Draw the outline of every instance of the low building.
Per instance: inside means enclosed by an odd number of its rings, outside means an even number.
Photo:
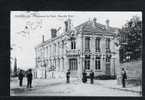
[[[119,65],[119,52],[118,47],[114,44],[119,41],[117,41],[116,34],[118,33],[118,29],[116,28],[110,27],[109,22],[109,20],[106,20],[106,25],[101,25],[103,24],[98,23],[96,18],[92,19],[94,20],[89,20],[75,27],[72,27],[71,19],[67,19],[64,23],[65,23],[65,30],[62,34],[58,36],[57,34],[57,30],[52,28],[51,33],[51,39],[44,41],[44,35],[42,43],[38,44],[35,49],[36,55],[36,60],[37,78],[41,78],[64,77],[67,70],[70,69],[72,78],[73,77],[81,77],[83,69],[84,71],[85,69],[88,73],[92,70],[94,71],[95,75],[95,76],[102,75],[116,75],[116,69]]]

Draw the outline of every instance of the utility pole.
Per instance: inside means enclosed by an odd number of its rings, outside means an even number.
[[[44,59],[44,63],[45,71],[45,79],[47,78],[46,75],[47,77],[46,72],[46,64]]]
[[[115,57],[114,59],[114,77],[116,77],[116,73],[115,64]]]

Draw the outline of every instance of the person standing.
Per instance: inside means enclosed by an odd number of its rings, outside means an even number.
[[[93,70],[91,70],[90,75],[90,83],[93,84],[94,82],[94,74]]]
[[[32,88],[32,80],[33,74],[32,76],[32,71],[33,70],[29,69],[27,75],[27,88]]]
[[[83,75],[82,80],[83,83],[86,83],[87,81],[87,74],[85,70],[84,70],[82,74]]]
[[[68,83],[70,83],[70,70],[68,70],[66,74],[67,82]]]
[[[122,87],[125,88],[126,86],[126,82],[127,76],[126,72],[124,68],[123,67],[121,72],[122,80]]]
[[[19,83],[20,88],[21,87],[23,83],[23,79],[24,75],[22,70],[21,69],[18,75]]]

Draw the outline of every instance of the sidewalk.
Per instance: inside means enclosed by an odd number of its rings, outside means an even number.
[[[42,86],[40,87],[50,84],[48,85],[58,83],[65,81],[65,79],[60,79],[55,78],[51,79],[33,79],[32,83],[32,87],[36,87],[34,88],[38,87]],[[15,88],[19,87],[19,80],[17,78],[14,78],[12,79],[11,80],[10,86],[12,88],[10,89]],[[25,77],[23,80],[23,87],[26,87],[27,83],[27,79]],[[21,86],[21,88],[22,88],[22,87]]]
[[[94,80],[94,84],[90,84],[90,80],[88,79],[87,83],[82,83],[81,79],[77,78],[71,78],[70,80],[70,84],[66,84],[66,79],[59,78],[51,79],[34,79],[32,83],[32,88],[26,88],[27,82],[26,78],[24,78],[23,85],[23,87],[19,87],[18,80],[17,78],[11,80],[10,95],[13,96],[140,96],[140,95],[137,91],[140,89],[136,87],[133,88],[133,87],[122,88],[121,85],[117,85],[117,81],[115,80]]]
[[[66,84],[66,80],[65,78],[61,78],[45,79],[33,79],[32,86],[32,88],[28,88],[26,87],[27,83],[27,79],[25,77],[23,80],[23,86],[21,87],[19,87],[19,82],[17,78],[13,78],[12,80],[11,78],[10,87],[10,95],[13,96],[22,96],[33,95],[38,94],[39,91],[40,93],[40,95],[52,95],[50,94],[55,95],[59,94],[57,95],[59,95],[63,93],[65,93],[72,92],[74,87],[73,87],[75,83],[79,84],[81,82],[77,82],[79,81],[75,79],[77,78],[71,78],[71,84]]]
[[[142,91],[142,87],[140,86],[135,86],[127,85],[126,88],[122,88],[122,86],[117,84],[117,80],[94,80],[94,86],[95,84],[106,88],[115,89],[123,91],[133,92],[136,93],[140,93],[141,95]],[[66,83],[66,79],[64,78],[62,79],[58,78],[60,79],[56,78],[55,78],[53,79],[34,79],[32,83],[32,87],[35,87],[35,89],[46,87],[46,86],[51,85],[63,84]],[[19,88],[18,84],[18,80],[16,79],[11,80],[14,81],[10,84],[11,88],[11,89],[18,88]],[[76,83],[79,84],[81,83],[81,80],[80,79],[72,78],[70,79],[71,83],[76,84]],[[24,78],[23,83],[23,87],[19,87],[22,89],[22,88],[26,88],[26,83],[27,85],[26,78]],[[89,79],[88,80],[89,82]]]
[[[135,86],[127,85],[126,88],[122,88],[122,86],[117,84],[117,80],[95,80],[95,83],[103,86],[107,88],[115,89],[123,91],[127,91],[131,92],[138,93],[142,94],[142,87],[140,86]]]

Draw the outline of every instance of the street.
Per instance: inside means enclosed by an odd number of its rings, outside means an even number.
[[[26,88],[26,83],[27,85],[26,78],[24,78],[23,82],[23,86],[21,87],[19,87],[19,84],[17,78],[13,79],[11,79],[10,86],[10,95],[13,96],[141,96],[141,94],[139,92],[127,91],[125,89],[123,90],[121,86],[116,86],[120,88],[111,88],[109,85],[113,84],[111,85],[115,87],[116,83],[116,80],[96,80],[95,79],[94,84],[90,84],[90,80],[88,79],[87,83],[85,84],[80,81],[82,80],[75,79],[71,79],[70,84],[67,84],[65,79],[34,79],[32,83],[32,88]],[[104,85],[106,84],[110,84],[108,85]]]

